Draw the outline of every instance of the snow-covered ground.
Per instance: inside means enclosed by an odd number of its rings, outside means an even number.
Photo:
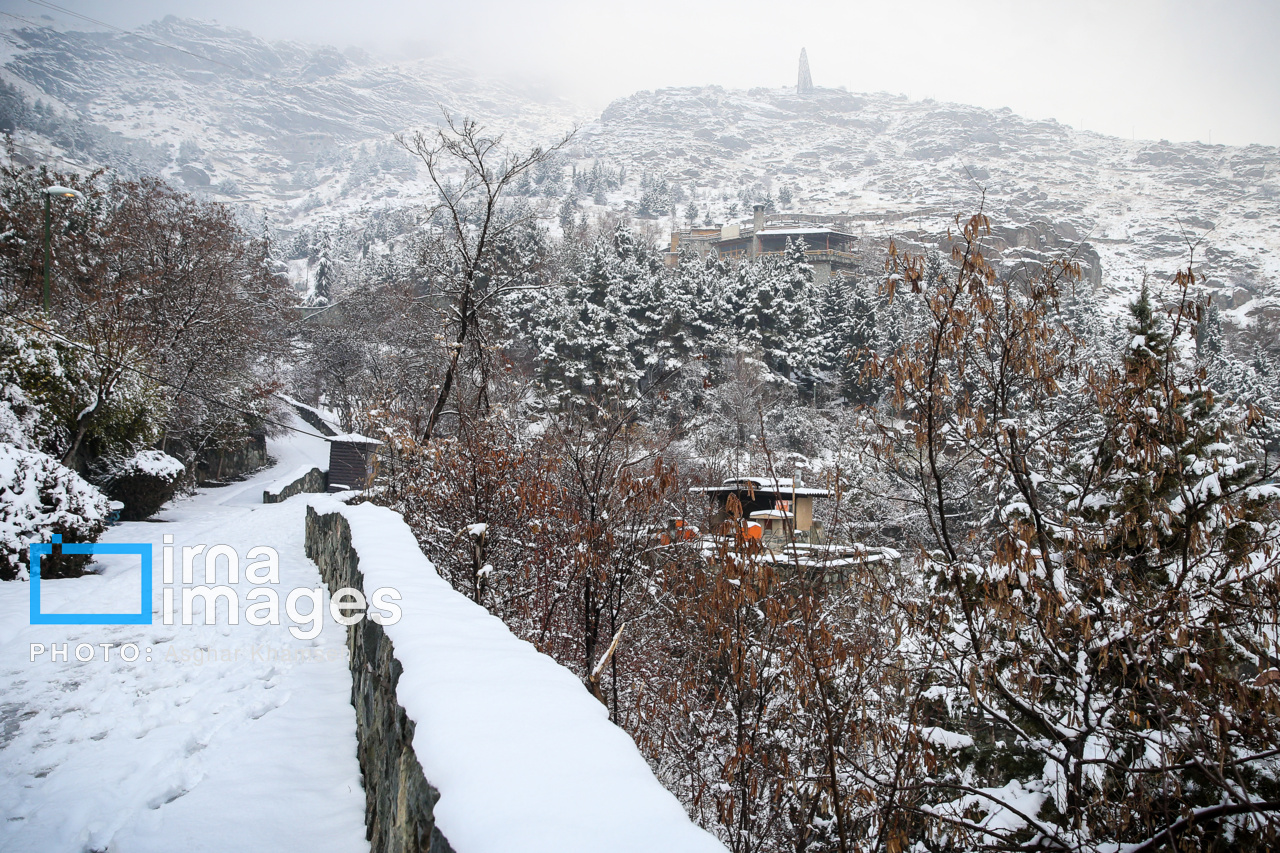
[[[693,825],[676,799],[658,783],[636,747],[572,673],[513,636],[503,623],[441,580],[399,515],[371,504],[350,507],[327,495],[299,495],[281,504],[261,505],[262,492],[290,472],[327,466],[327,443],[294,417],[295,432],[269,444],[276,465],[243,482],[174,501],[153,521],[112,527],[101,541],[151,545],[153,625],[30,625],[30,583],[0,585],[0,851],[140,853],[144,851],[365,851],[365,797],[358,766],[344,628],[327,615],[329,594],[303,548],[306,505],[347,515],[367,588],[393,587],[404,617],[385,627],[405,668],[396,695],[416,724],[414,746],[429,781],[440,789],[437,824],[459,853],[586,850],[724,852],[716,838]],[[41,583],[41,613],[136,613],[143,588],[136,556],[96,557],[97,574]],[[197,600],[191,625],[182,625],[183,545],[230,546],[239,556],[240,582],[230,584],[221,559],[216,582],[236,589],[238,623],[232,625],[225,601],[215,606],[216,624],[207,625]],[[288,612],[289,591],[323,589],[323,628],[312,639],[296,639],[311,623]],[[280,596],[280,624],[252,625],[250,592],[270,587]],[[251,550],[265,544],[279,552],[279,582],[250,583]],[[165,590],[175,591],[177,624],[163,625]],[[164,546],[172,535],[173,583],[164,582]],[[202,558],[196,558],[192,586],[205,581]]]
[[[322,633],[310,640],[294,639],[283,602],[292,588],[324,586],[303,548],[305,503],[261,504],[262,489],[290,470],[327,464],[327,443],[294,432],[268,445],[279,464],[245,481],[175,501],[152,521],[111,527],[102,541],[152,545],[154,625],[29,625],[29,583],[0,583],[0,851],[112,851],[360,851],[368,849],[343,627],[326,617]],[[172,534],[175,546],[227,544],[244,559],[252,547],[269,544],[279,552],[281,625],[248,625],[243,599],[250,587],[242,577],[240,624],[230,625],[224,603],[217,608],[217,624],[206,626],[197,601],[195,625],[162,625],[162,536]],[[137,612],[141,587],[137,560],[102,557],[103,574],[42,582],[43,612]],[[136,643],[139,657],[131,663],[121,659],[119,646]],[[68,660],[54,660],[49,649],[66,643]],[[116,643],[107,661],[100,643]],[[32,661],[32,643],[47,649]]]

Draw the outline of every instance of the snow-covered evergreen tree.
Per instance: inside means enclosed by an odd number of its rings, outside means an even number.
[[[259,240],[259,250],[261,254],[260,266],[264,275],[270,279],[277,279],[284,280],[287,276],[287,265],[277,257],[276,239],[271,224],[269,215],[264,215]]]
[[[323,307],[331,304],[333,297],[333,290],[336,283],[336,268],[332,233],[327,228],[320,233],[314,249],[316,257],[315,267],[312,272],[311,286],[305,300],[306,305],[314,307]]]
[[[558,220],[563,233],[567,234],[572,231],[575,225],[578,209],[578,203],[576,197],[571,193],[565,196],[558,209]]]
[[[865,365],[875,354],[878,327],[876,300],[866,293],[859,280],[834,273],[820,292],[818,303],[818,333],[815,339],[815,364],[829,375],[835,394],[851,402],[870,402],[874,396],[874,383],[863,375]]]
[[[807,259],[805,242],[801,240],[794,242],[788,239],[782,256],[768,255],[757,265],[754,315],[758,326],[766,357],[771,366],[785,377],[794,379],[813,368],[817,354],[814,347],[817,328],[813,269]]]

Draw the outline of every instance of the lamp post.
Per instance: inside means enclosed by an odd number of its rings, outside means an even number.
[[[41,190],[45,197],[44,208],[44,271],[43,294],[43,309],[47,316],[51,310],[51,197],[58,196],[64,198],[83,198],[82,193],[67,187],[55,185]]]

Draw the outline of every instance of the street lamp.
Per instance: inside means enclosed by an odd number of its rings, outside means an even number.
[[[41,190],[45,197],[44,210],[45,215],[44,230],[44,265],[43,308],[45,313],[49,315],[51,308],[51,199],[55,196],[63,198],[83,198],[82,193],[67,187],[56,185]]]

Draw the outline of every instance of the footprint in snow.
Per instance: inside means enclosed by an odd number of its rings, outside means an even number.
[[[149,809],[156,810],[184,796],[190,792],[185,788],[175,787],[169,789],[164,793],[148,801],[147,805]]]
[[[260,719],[270,712],[278,708],[289,697],[285,696],[278,702],[274,701],[261,703],[248,713],[249,719],[256,720]]]

